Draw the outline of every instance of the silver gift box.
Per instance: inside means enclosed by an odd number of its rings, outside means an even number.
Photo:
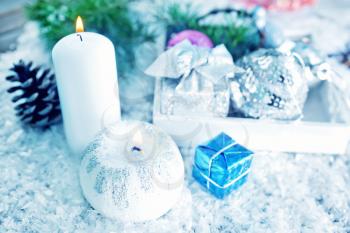
[[[204,90],[197,92],[176,92],[175,90],[178,83],[176,80],[170,79],[161,79],[161,110],[162,114],[169,115],[200,116],[216,116],[225,117],[228,115],[230,99],[230,94],[229,90],[225,81],[214,86],[214,91],[208,90]]]
[[[234,73],[240,69],[235,66],[231,55],[227,50],[223,44],[211,49],[199,47],[193,45],[186,40],[162,53],[150,67],[144,72],[151,76],[161,78],[161,109],[162,113],[167,115],[200,116],[216,116],[223,117],[228,116],[230,101],[229,79],[234,78]]]

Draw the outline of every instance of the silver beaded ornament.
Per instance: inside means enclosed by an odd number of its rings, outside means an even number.
[[[285,54],[274,49],[260,49],[244,57],[237,62],[237,65],[244,69],[245,71],[232,80],[230,85],[231,91],[231,98],[234,108],[238,110],[248,117],[257,118],[288,120],[293,120],[301,118],[304,103],[306,99],[308,90],[307,81],[307,76],[309,73],[305,67],[301,58],[294,54]]]

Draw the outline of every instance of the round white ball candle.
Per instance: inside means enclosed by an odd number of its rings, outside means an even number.
[[[144,122],[130,121],[120,121],[115,124],[108,127],[103,130],[88,147],[84,154],[81,164],[80,171],[80,182],[84,196],[93,207],[107,217],[114,218],[124,221],[128,221],[137,222],[155,219],[163,215],[176,205],[181,195],[184,182],[184,164],[179,150],[172,138],[163,131],[153,125]]]
[[[97,33],[83,32],[82,20],[78,16],[77,25],[77,33],[66,36],[56,43],[52,51],[52,55],[55,71],[65,131],[67,142],[74,154],[81,154],[85,148],[102,128],[110,122],[114,122],[120,120],[120,108],[117,77],[117,71],[114,46],[109,39]]]

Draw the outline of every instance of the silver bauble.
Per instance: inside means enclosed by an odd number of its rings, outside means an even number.
[[[234,107],[248,117],[287,120],[293,120],[301,118],[304,103],[306,99],[308,90],[307,81],[307,75],[311,72],[308,72],[299,56],[292,54],[285,54],[274,49],[260,49],[244,57],[237,62],[237,65],[246,70],[241,75],[237,75],[237,78],[232,80],[231,85],[232,96],[231,97]]]

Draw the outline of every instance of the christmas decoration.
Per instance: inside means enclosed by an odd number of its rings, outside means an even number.
[[[25,62],[21,60],[10,69],[15,73],[5,78],[7,80],[14,83],[14,86],[8,89],[8,92],[16,94],[12,100],[15,104],[16,115],[25,123],[35,126],[42,127],[47,127],[57,122],[61,119],[61,113],[56,84],[54,75],[49,69],[45,69],[39,66],[34,67],[33,62]]]
[[[198,31],[192,30],[185,30],[183,31],[178,33],[171,38],[168,42],[168,47],[172,47],[177,44],[186,39],[187,39],[192,43],[190,44],[196,45],[202,47],[206,47],[211,48],[213,47],[213,43],[208,36]]]
[[[154,33],[150,31],[144,22],[144,18],[141,19],[138,17],[139,13],[130,6],[130,1],[122,0],[113,0],[109,1],[103,0],[78,0],[74,1],[62,0],[37,0],[28,6],[27,11],[29,18],[38,22],[41,28],[42,34],[48,45],[50,50],[58,40],[74,31],[74,23],[78,15],[83,17],[87,26],[88,31],[95,31],[106,36],[111,39],[113,43],[117,45],[118,64],[119,72],[124,73],[129,68],[133,66],[135,62],[135,56],[134,51],[136,47],[142,43],[154,41]]]
[[[314,4],[315,0],[241,0],[243,1],[240,1],[249,6],[253,6],[258,5],[263,7],[267,9],[278,10],[286,10],[290,11],[291,10],[295,10],[301,8],[301,7]]]
[[[291,47],[290,52],[298,54],[303,60],[306,66],[309,67],[312,74],[307,76],[308,83],[309,87],[313,87],[321,81],[326,80],[331,81],[332,77],[330,65],[326,62],[326,58],[316,49],[312,46],[310,38],[301,38],[300,40],[294,41],[287,41],[280,46],[283,47],[286,45]]]
[[[198,10],[194,10],[193,6],[189,5],[183,8],[178,4],[172,4],[161,10],[159,18],[165,25],[167,32],[167,41],[171,40],[172,37],[181,31],[189,29],[198,31],[203,33],[209,37],[213,41],[214,45],[224,44],[232,55],[234,59],[237,59],[243,55],[244,55],[259,48],[261,44],[261,38],[260,27],[263,20],[261,20],[261,10],[257,11],[254,10],[250,11],[236,9],[232,8],[224,9],[216,9],[204,15],[199,15]]]
[[[245,69],[245,72],[239,77],[231,81],[231,90],[233,103],[235,108],[241,111],[247,116],[255,118],[264,118],[286,120],[299,119],[302,115],[302,111],[304,103],[306,99],[308,89],[307,84],[307,75],[311,75],[304,66],[303,61],[298,56],[285,54],[273,49],[261,49],[237,61],[237,65]]]
[[[101,34],[89,32],[83,32],[83,24],[81,18],[78,17],[76,30],[80,33],[73,33],[62,38],[54,47],[52,51],[52,59],[55,69],[58,89],[60,98],[62,105],[62,113],[65,132],[68,144],[75,155],[80,155],[86,147],[100,130],[109,122],[113,122],[121,119],[121,114],[119,97],[118,78],[114,45],[110,40]]]
[[[224,133],[221,133],[206,143],[197,147],[194,160],[193,173],[194,178],[203,186],[207,188],[210,192],[218,198],[223,198],[233,191],[237,189],[245,183],[249,172],[253,156],[253,152],[240,145],[230,137]]]
[[[249,123],[248,131],[249,139],[247,144],[249,149],[264,144],[267,152],[259,152],[259,156],[255,156],[248,182],[241,190],[221,201],[206,193],[190,175],[193,156],[189,147],[182,148],[182,153],[188,173],[185,178],[184,190],[179,201],[172,210],[158,220],[141,223],[125,223],[104,217],[88,203],[82,194],[76,169],[77,165],[68,151],[61,127],[52,127],[44,132],[22,129],[21,124],[13,114],[10,96],[6,91],[10,83],[5,80],[12,62],[20,59],[33,60],[34,64],[44,64],[48,59],[46,55],[41,53],[42,42],[37,35],[37,27],[35,23],[27,22],[16,49],[0,54],[0,94],[0,125],[0,149],[1,153],[0,166],[0,231],[9,232],[148,232],[156,233],[177,232],[348,232],[350,220],[350,190],[349,173],[350,169],[349,156],[343,154],[347,145],[338,142],[344,139],[335,129],[346,128],[347,124],[321,123],[310,122],[309,125],[327,125],[327,130],[305,130],[305,122],[282,122],[241,119]],[[348,0],[321,0],[313,10],[300,12],[296,17],[286,14],[280,14],[275,19],[289,33],[301,34],[310,33],[314,35],[314,42],[322,53],[327,54],[342,46],[348,40],[350,16],[346,7]],[[208,122],[216,123],[214,127],[210,126],[209,130],[213,131],[221,127],[220,131],[228,132],[239,142],[245,142],[244,129],[236,117],[220,119],[209,118]],[[152,107],[152,98],[148,97],[128,105],[123,114],[124,119],[136,118],[151,121]],[[202,122],[202,118],[193,117],[194,121],[187,124],[183,131],[178,130],[179,126],[171,121],[163,128],[173,129],[175,136],[179,136],[195,145],[206,140],[200,139],[196,140],[191,133]],[[123,91],[131,97],[140,96],[141,90],[154,90],[148,86],[133,86],[140,76],[130,70],[129,77],[124,79],[130,82]],[[347,82],[350,75],[350,69],[331,58],[332,66]],[[290,149],[315,149],[314,154],[271,152],[271,150],[284,150],[287,143]],[[330,118],[347,116],[350,112],[343,103],[338,105],[339,112],[331,111]],[[151,53],[140,52],[138,58],[146,63],[154,59]],[[272,122],[276,122],[273,133],[267,130],[258,135],[258,130]],[[347,96],[350,88],[334,90],[340,96]],[[206,1],[205,7],[213,5],[217,6],[219,1]],[[327,109],[317,98],[315,107]],[[319,113],[310,108],[311,116],[319,117]],[[4,2],[14,3],[20,0],[1,1],[0,13]],[[331,144],[338,152],[327,150]],[[178,122],[184,122],[185,118],[176,117]],[[294,128],[300,128],[299,134],[295,134]],[[151,9],[144,7],[144,11],[149,13]],[[203,134],[207,131],[207,127],[203,125]],[[223,129],[228,124],[233,126],[228,129]],[[328,144],[324,139],[327,134],[329,139]],[[314,138],[314,143],[309,143],[309,138]],[[0,24],[7,25],[0,18]],[[203,1],[194,1],[200,5]],[[319,92],[323,97],[327,93]],[[237,129],[241,131],[236,137]],[[347,128],[344,135],[350,132]],[[335,101],[330,97],[331,104]]]
[[[172,138],[159,129],[148,123],[125,121],[112,125],[99,134],[93,142],[88,147],[82,161],[80,171],[80,180],[82,189],[86,198],[93,207],[100,212],[108,217],[123,220],[135,222],[155,219],[163,215],[171,209],[176,203],[182,191],[184,176],[184,164],[180,153]]]
[[[163,80],[162,97],[162,106],[163,112],[167,114],[184,115],[224,116],[227,116],[229,107],[229,91],[228,84],[226,79],[234,77],[234,74],[237,69],[234,64],[230,54],[223,45],[218,46],[211,50],[205,48],[193,46],[187,39],[161,54],[151,66],[146,70],[146,74],[156,77],[164,77],[168,79]]]
[[[339,52],[335,53],[329,54],[329,57],[332,57],[337,59],[337,60],[345,65],[349,68],[350,68],[350,42],[346,44],[344,51]]]
[[[302,59],[305,65],[309,68],[307,71],[310,70],[312,74],[307,75],[308,87],[314,87],[322,81],[331,81],[329,82],[336,81],[333,79],[339,79],[335,76],[338,76],[327,61],[326,58],[320,51],[313,47],[312,42],[312,38],[309,36],[305,36],[293,41],[291,40],[285,40],[277,49],[282,52],[290,54],[294,53],[294,54]]]

